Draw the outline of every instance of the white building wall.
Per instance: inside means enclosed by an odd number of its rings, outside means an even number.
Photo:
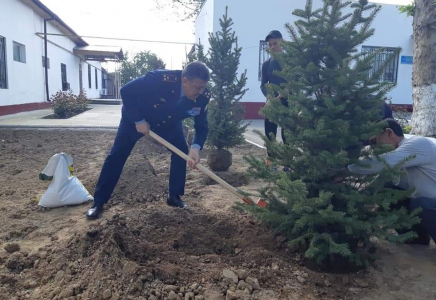
[[[265,99],[260,90],[260,82],[258,78],[259,66],[259,43],[271,30],[276,29],[281,31],[285,39],[289,39],[289,35],[284,27],[285,23],[294,23],[297,19],[291,12],[298,8],[303,9],[307,0],[208,0],[204,6],[196,23],[196,41],[200,37],[203,41],[206,35],[205,30],[212,31],[207,25],[211,21],[204,18],[213,18],[213,32],[220,31],[219,20],[224,14],[227,5],[229,14],[234,22],[233,29],[238,37],[239,45],[243,49],[240,61],[240,73],[247,69],[247,88],[249,88],[242,101],[247,102],[264,102]],[[363,44],[369,46],[401,47],[402,51],[400,55],[413,56],[412,25],[412,18],[398,12],[396,5],[383,4],[381,10],[373,24],[376,33]],[[412,104],[412,89],[411,85],[412,71],[412,65],[399,64],[397,85],[389,94],[394,104]],[[322,7],[322,0],[313,0],[313,8]]]
[[[6,38],[8,89],[0,89],[0,106],[4,106],[40,102],[46,102],[45,81],[45,75],[42,60],[44,53],[44,39],[34,34],[45,30],[43,18],[19,0],[0,0],[0,36]],[[79,81],[79,64],[88,65],[85,61],[72,52],[76,45],[70,38],[59,36],[48,36],[48,55],[50,67],[48,71],[49,92],[50,96],[62,89],[61,64],[65,64],[67,71],[67,80],[74,94],[78,94],[80,90]],[[101,94],[101,62],[89,62],[92,66],[92,88],[88,90],[87,77],[87,68],[83,67],[83,86],[89,98],[99,98]],[[26,46],[26,63],[17,62],[13,60],[13,40]],[[63,33],[48,21],[47,28],[48,33]],[[97,67],[99,80],[98,89],[95,88],[95,67]]]
[[[48,36],[48,57],[50,61],[50,68],[48,71],[49,93],[51,96],[57,92],[62,90],[62,85],[61,64],[65,64],[67,73],[67,82],[70,83],[70,88],[74,94],[78,94],[80,92],[79,81],[79,70],[80,58],[73,54],[73,50],[76,45],[73,41],[66,37],[58,36]],[[48,22],[47,29],[48,33],[61,33],[58,29]],[[42,30],[39,32],[43,32],[43,21],[40,17],[36,22],[38,22]],[[44,40],[38,37],[40,40],[42,52],[44,54]],[[41,61],[42,76],[45,76]]]
[[[413,24],[412,26],[413,18],[411,17],[407,17],[406,14],[400,14],[396,5],[387,5],[385,3],[374,21],[373,26],[375,29],[375,34],[363,45],[370,46],[393,47],[398,47],[402,49],[400,55],[398,67],[398,72],[397,85],[388,95],[391,97],[394,104],[412,104],[412,64],[401,64],[401,56],[413,56]]]
[[[102,93],[102,69],[101,64],[100,62],[92,61],[88,61],[86,62],[82,62],[83,84],[83,88],[88,98],[100,98]],[[88,66],[91,66],[91,87],[89,87],[88,74]],[[95,75],[95,69],[97,69],[98,83],[98,89],[96,88]]]
[[[205,49],[208,49],[210,46],[208,39],[209,39],[209,32],[214,32],[214,28],[217,28],[214,25],[216,17],[214,15],[215,7],[214,9],[215,0],[208,0],[203,6],[195,21],[195,26],[196,28],[195,33],[196,37],[195,42],[197,45],[200,41],[202,45],[204,45]]]
[[[25,5],[21,1],[13,0],[1,0],[0,19],[0,35],[6,38],[6,53],[7,67],[8,89],[0,89],[0,106],[28,103],[31,102],[42,102],[44,98],[43,79],[41,75],[42,69],[42,53],[39,38],[35,37],[34,18],[34,13],[32,9]],[[25,45],[26,49],[26,63],[17,62],[13,60],[13,41]]]

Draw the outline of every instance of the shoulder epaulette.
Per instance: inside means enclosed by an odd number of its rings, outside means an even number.
[[[211,92],[210,91],[206,89],[203,93],[204,96],[208,99],[210,99],[211,95]]]
[[[178,76],[177,75],[167,74],[163,74],[162,76],[162,80],[165,82],[178,82],[179,80]]]

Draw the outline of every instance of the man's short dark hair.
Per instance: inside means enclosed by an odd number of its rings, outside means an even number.
[[[269,39],[274,38],[283,38],[281,32],[277,30],[273,30],[266,36],[265,40],[267,43]]]
[[[388,124],[382,129],[386,130],[384,129],[390,128],[397,136],[404,137],[403,131],[399,123],[392,119],[387,119],[383,121]]]
[[[203,63],[199,61],[195,61],[190,63],[183,69],[182,73],[182,77],[186,77],[190,80],[195,79],[197,78],[207,82],[210,80],[210,74],[208,69],[206,65]]]

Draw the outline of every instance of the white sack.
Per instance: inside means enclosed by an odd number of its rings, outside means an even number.
[[[94,199],[88,192],[81,182],[75,176],[71,176],[73,164],[73,160],[71,156],[64,153],[58,153],[51,157],[47,165],[38,177],[43,180],[53,180],[39,202],[39,206],[54,208],[52,207],[57,207],[80,204]]]

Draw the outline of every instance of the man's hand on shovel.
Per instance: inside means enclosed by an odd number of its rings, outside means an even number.
[[[199,164],[199,151],[196,149],[191,149],[189,156],[161,137],[150,130],[149,134],[151,137],[184,159],[188,162],[190,167],[193,167],[197,169],[214,180],[226,189],[244,202],[250,205],[257,205],[260,207],[264,208],[269,204],[264,200],[260,199],[256,201],[251,200],[248,196],[243,195],[230,185],[215,174],[205,167]]]
[[[140,133],[146,136],[148,136],[150,131],[150,126],[148,122],[144,121],[143,122],[136,124],[136,130]]]
[[[200,162],[199,150],[197,149],[191,149],[189,154],[190,160],[188,160],[188,165],[193,169],[197,169],[196,166],[196,164]]]

